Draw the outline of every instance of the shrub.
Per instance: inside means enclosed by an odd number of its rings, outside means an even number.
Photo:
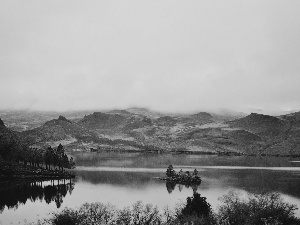
[[[53,213],[52,217],[49,219],[44,220],[42,223],[42,221],[38,224],[45,224],[64,225],[74,225],[81,224],[81,218],[77,211],[72,209],[66,208],[64,210],[58,213]]]
[[[249,195],[245,198],[240,197],[239,193],[231,192],[219,199],[224,203],[218,208],[218,218],[220,224],[225,223],[232,225],[253,225],[280,224],[286,225],[285,224],[293,225],[291,224],[300,224],[300,220],[294,216],[294,210],[298,209],[294,205],[284,202],[278,193],[264,193]]]
[[[267,193],[248,195],[245,199],[238,192],[230,192],[219,199],[223,202],[214,215],[210,205],[206,200],[206,198],[195,192],[193,197],[188,197],[186,204],[178,206],[173,210],[165,206],[163,213],[159,213],[158,209],[150,204],[143,205],[140,201],[133,204],[132,207],[127,207],[119,211],[113,206],[109,204],[97,203],[86,203],[77,209],[72,209],[66,208],[58,213],[54,213],[51,218],[43,221],[39,221],[38,225],[50,224],[55,225],[83,225],[96,224],[119,225],[179,225],[183,224],[188,225],[212,225],[216,224],[223,225],[300,225],[300,219],[295,217],[294,212],[297,206],[284,202],[278,193]]]
[[[196,225],[197,224],[209,225],[210,224],[215,224],[215,221],[214,216],[212,212],[211,205],[206,201],[206,197],[201,197],[200,193],[195,193],[194,192],[193,197],[189,197],[188,196],[186,205],[182,208],[180,212],[177,216],[177,218],[180,223],[180,224],[191,223]]]

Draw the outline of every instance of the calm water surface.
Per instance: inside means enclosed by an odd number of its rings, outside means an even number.
[[[71,155],[76,159],[76,178],[72,181],[60,181],[25,184],[20,185],[0,191],[0,208],[2,212],[0,216],[0,224],[24,224],[24,221],[33,222],[40,218],[44,218],[54,211],[60,210],[66,207],[77,207],[86,202],[95,202],[110,203],[120,208],[131,205],[139,200],[156,205],[161,209],[166,206],[174,207],[181,202],[185,202],[186,198],[193,195],[193,191],[197,190],[215,209],[220,202],[218,198],[232,190],[244,193],[253,193],[259,191],[276,191],[282,194],[283,198],[291,203],[296,204],[300,207],[300,178],[299,159],[295,159],[271,157],[229,157],[186,155],[149,155],[141,154],[93,153],[79,153]],[[197,168],[202,179],[201,185],[197,187],[188,187],[180,185],[171,185],[156,178],[165,175],[166,167],[170,164],[174,165],[175,169],[191,170]],[[300,209],[296,214],[300,217]]]

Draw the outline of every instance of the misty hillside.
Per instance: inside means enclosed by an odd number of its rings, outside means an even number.
[[[59,118],[48,121],[43,125],[39,127],[34,129],[21,132],[20,135],[25,141],[31,144],[41,143],[56,142],[66,140],[71,143],[78,140],[87,141],[91,141],[98,138],[98,137],[88,130],[82,127],[76,123],[68,120],[64,116],[59,116]]]
[[[252,113],[241,118],[235,115],[232,115],[233,120],[228,121],[228,115],[218,115],[214,113],[201,112],[188,115],[186,114],[173,116],[170,114],[156,113],[146,109],[135,109],[118,110],[114,110],[103,112],[94,112],[72,120],[72,121],[63,116],[48,121],[36,128],[17,133],[23,140],[34,145],[44,145],[63,142],[67,149],[87,150],[94,149],[98,151],[118,149],[138,151],[159,151],[186,152],[218,154],[245,154],[254,155],[258,154],[275,155],[296,155],[300,154],[300,113],[289,114],[276,117],[262,114]]]
[[[229,122],[229,123],[232,127],[244,129],[263,137],[266,136],[270,138],[274,138],[283,134],[289,129],[291,125],[289,121],[285,120],[275,117],[267,115],[259,114],[255,113],[251,113],[251,114],[243,118]]]
[[[85,127],[93,129],[116,129],[121,126],[125,124],[128,116],[126,114],[125,116],[121,114],[117,113],[111,113],[93,112],[95,113],[86,116],[81,120],[78,121],[78,125],[79,124]]]

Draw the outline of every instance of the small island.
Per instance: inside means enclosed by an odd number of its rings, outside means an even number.
[[[164,180],[171,182],[174,182],[180,184],[195,184],[199,185],[201,182],[202,181],[200,176],[198,176],[198,172],[196,168],[193,172],[187,171],[183,172],[182,168],[177,174],[172,165],[169,165],[167,169],[166,174],[167,177],[159,179]]]

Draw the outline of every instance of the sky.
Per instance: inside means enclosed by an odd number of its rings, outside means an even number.
[[[224,109],[231,109],[245,112],[258,111],[265,113],[300,109],[300,0],[228,0],[224,1],[208,0],[147,0],[84,0],[32,0],[28,1],[10,0],[1,0],[0,7],[0,109],[11,109],[50,110],[55,111],[147,107],[156,111],[184,112]]]

